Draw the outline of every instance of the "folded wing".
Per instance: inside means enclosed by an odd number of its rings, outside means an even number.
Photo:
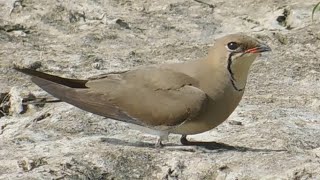
[[[176,126],[189,119],[196,117],[199,113],[205,109],[207,100],[206,94],[198,88],[198,82],[188,75],[168,69],[154,68],[139,69],[120,73],[109,74],[100,79],[90,80],[79,80],[63,78],[24,68],[18,68],[19,71],[33,76],[32,81],[47,92],[61,100],[87,111],[103,116],[114,119],[135,124],[152,127],[157,126]]]

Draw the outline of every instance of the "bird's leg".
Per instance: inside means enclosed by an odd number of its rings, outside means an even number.
[[[155,145],[155,148],[161,148],[165,145],[162,144],[162,140],[161,135],[160,138],[159,136]]]
[[[158,134],[157,144],[156,142],[155,146],[156,148],[160,148],[164,146],[162,143],[163,140],[168,140],[168,137],[169,133],[165,131],[164,131]]]
[[[187,137],[186,139],[187,135],[182,135],[180,139],[181,144],[185,145],[189,145],[190,143],[187,139]]]

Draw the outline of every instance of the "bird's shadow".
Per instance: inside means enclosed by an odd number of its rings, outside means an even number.
[[[167,143],[161,148],[156,148],[154,143],[144,142],[131,142],[114,138],[102,138],[101,141],[109,143],[109,144],[118,145],[137,147],[141,147],[155,149],[160,149],[174,151],[180,151],[195,152],[202,151],[206,152],[217,151],[228,151],[249,152],[283,152],[288,150],[282,149],[266,149],[260,148],[262,149],[238,146],[234,146],[222,143],[211,141],[213,142],[208,142],[190,141],[186,144],[182,145],[182,144]]]

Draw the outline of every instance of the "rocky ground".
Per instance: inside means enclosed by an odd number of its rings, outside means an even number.
[[[225,1],[219,0],[175,0],[161,1],[99,0],[57,1],[43,0],[0,0],[0,179],[233,179],[320,179],[320,13],[316,14],[315,21],[311,23],[311,11],[318,0],[268,0]],[[234,32],[242,32],[256,37],[270,45],[273,51],[260,57],[253,65],[245,95],[239,106],[228,121],[211,131],[190,137],[190,139],[228,144],[230,148],[186,147],[180,145],[178,136],[172,135],[164,148],[160,149],[152,148],[156,138],[130,129],[124,124],[107,119],[85,112],[65,103],[56,103],[41,105],[24,105],[20,103],[34,97],[50,97],[46,93],[30,82],[29,78],[13,70],[12,64],[23,65],[66,77],[86,78],[103,73],[127,69],[141,65],[187,61],[205,56],[209,47],[213,45],[215,38]]]

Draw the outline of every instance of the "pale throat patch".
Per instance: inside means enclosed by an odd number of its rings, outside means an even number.
[[[246,85],[248,75],[250,67],[256,57],[256,55],[248,54],[246,54],[239,56],[232,57],[235,55],[231,53],[228,58],[228,64],[227,68],[229,72],[230,76],[230,80],[232,85],[235,90],[240,92],[243,91]]]

